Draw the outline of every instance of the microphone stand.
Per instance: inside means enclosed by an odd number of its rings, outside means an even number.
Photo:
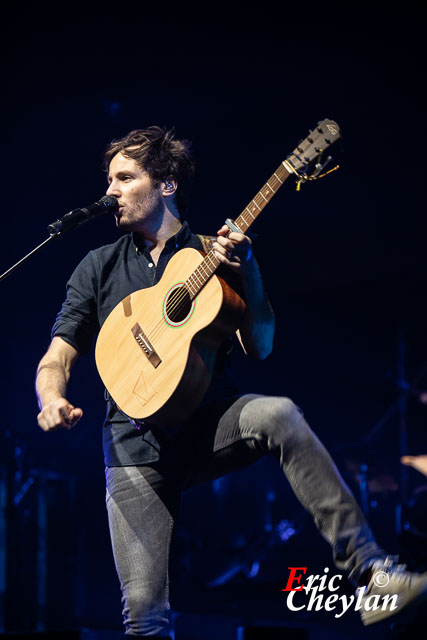
[[[4,273],[0,277],[0,283],[9,275],[14,272],[16,268],[20,266],[45,245],[61,236],[65,232],[75,228],[95,217],[108,212],[115,213],[119,206],[117,198],[105,195],[98,201],[89,206],[71,211],[46,227],[51,235],[48,238],[30,252]]]
[[[57,238],[62,235],[62,232],[57,232],[52,234],[40,244],[27,254],[0,276],[0,282],[1,282],[14,272],[18,267],[29,259],[33,255],[46,245]]]

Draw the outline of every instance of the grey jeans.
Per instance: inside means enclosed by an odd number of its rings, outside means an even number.
[[[347,573],[353,584],[374,560],[385,555],[378,545],[354,497],[344,482],[330,456],[308,425],[298,407],[289,398],[246,395],[222,404],[203,408],[175,435],[163,445],[159,461],[148,466],[111,467],[106,469],[107,491],[106,499],[114,558],[121,586],[124,622],[127,635],[166,636],[169,628],[169,584],[168,575],[169,551],[174,523],[178,515],[181,492],[199,483],[217,478],[229,472],[246,467],[268,453],[277,458],[290,485],[302,505],[312,516],[319,531],[331,545],[336,566]]]

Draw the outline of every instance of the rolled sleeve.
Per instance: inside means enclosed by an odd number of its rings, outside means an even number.
[[[95,335],[99,330],[99,325],[97,309],[98,289],[98,281],[96,264],[92,251],[79,264],[71,276],[66,286],[67,296],[53,326],[51,334],[52,338],[58,336],[62,338],[81,354],[87,353],[90,349]]]

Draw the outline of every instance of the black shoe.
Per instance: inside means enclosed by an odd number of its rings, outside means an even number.
[[[420,574],[406,571],[406,565],[399,565],[395,563],[394,557],[388,557],[384,560],[379,560],[372,564],[370,581],[366,587],[360,587],[365,592],[361,599],[362,607],[360,611],[363,624],[368,625],[375,623],[401,612],[405,608],[422,602],[427,596],[427,572]]]

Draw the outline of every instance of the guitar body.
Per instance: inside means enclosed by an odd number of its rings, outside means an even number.
[[[105,386],[119,409],[129,417],[155,424],[171,425],[185,420],[196,408],[206,392],[211,380],[218,350],[223,340],[239,327],[245,307],[243,300],[224,280],[214,273],[220,264],[212,248],[206,255],[194,249],[187,248],[180,251],[170,260],[160,281],[153,287],[134,292],[118,304],[109,315],[100,331],[95,354],[97,367]],[[276,170],[235,221],[226,220],[230,229],[245,233],[269,201],[291,175],[296,175],[299,186],[308,180],[320,178],[338,167],[322,174],[331,157],[322,164],[321,155],[332,143],[340,138],[340,129],[336,122],[326,119],[321,121]],[[310,177],[307,173],[307,166],[316,159],[315,171]]]
[[[95,355],[98,371],[106,388],[121,411],[131,418],[155,424],[171,425],[186,419],[196,408],[208,389],[214,368],[218,349],[225,338],[235,332],[238,327],[245,308],[242,298],[220,277],[213,275],[192,300],[182,285],[203,261],[204,253],[188,248],[180,251],[171,258],[161,279],[155,286],[132,293],[118,304],[109,315],[99,333]]]

